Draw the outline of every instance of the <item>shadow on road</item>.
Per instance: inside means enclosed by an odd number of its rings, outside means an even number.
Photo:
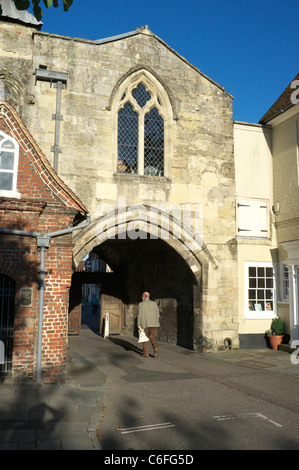
[[[138,347],[131,343],[127,341],[117,337],[111,337],[110,335],[109,339],[111,342],[122,347],[123,348],[127,351],[132,351],[138,354],[140,354],[142,353],[142,349],[139,349]]]

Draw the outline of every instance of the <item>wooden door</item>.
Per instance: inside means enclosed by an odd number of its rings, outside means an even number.
[[[118,298],[111,295],[106,294],[102,293],[101,298],[100,306],[101,304],[100,325],[100,334],[104,333],[105,321],[105,317],[108,312],[109,314],[109,334],[120,334],[121,332],[123,317],[123,305],[122,301]]]

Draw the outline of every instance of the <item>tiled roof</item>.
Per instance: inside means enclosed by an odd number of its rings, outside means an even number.
[[[291,100],[291,96],[295,89],[295,88],[291,86],[294,81],[295,80],[299,80],[299,73],[298,73],[281,95],[275,102],[272,106],[261,119],[259,124],[265,124],[275,117],[277,116],[288,109],[294,106],[294,105]]]

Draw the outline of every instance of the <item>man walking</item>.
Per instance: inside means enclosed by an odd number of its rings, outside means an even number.
[[[157,328],[160,327],[159,318],[159,310],[158,306],[155,301],[150,300],[150,295],[147,291],[142,294],[142,302],[140,302],[138,308],[138,312],[137,323],[138,327],[144,329],[146,336],[150,339],[152,346],[154,350],[154,357],[158,357],[157,332]],[[140,357],[149,357],[149,350],[148,341],[143,344],[143,353]]]
[[[92,308],[92,313],[93,315],[97,313],[98,305],[98,299],[94,293],[91,300]]]

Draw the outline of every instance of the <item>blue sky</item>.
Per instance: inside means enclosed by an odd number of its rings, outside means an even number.
[[[73,37],[95,40],[128,32],[147,24],[150,30],[205,74],[225,88],[234,98],[233,108],[235,120],[257,123],[299,71],[299,0],[182,0],[104,0],[73,0],[73,4],[67,13],[63,12],[62,7],[45,9],[43,19],[42,31]]]

